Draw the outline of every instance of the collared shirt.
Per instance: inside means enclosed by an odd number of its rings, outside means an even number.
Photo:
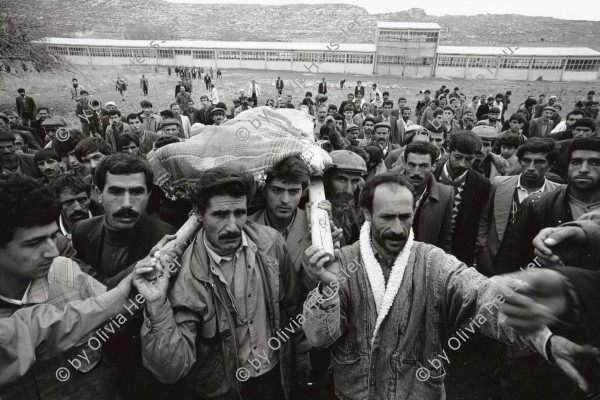
[[[545,192],[547,180],[544,177],[544,182],[542,186],[538,189],[529,193],[521,184],[522,174],[519,177],[516,188],[519,200],[519,204],[523,202],[524,199],[533,194],[541,193]]]
[[[70,240],[72,240],[72,235],[69,233],[67,231],[64,225],[62,214],[60,215],[59,216],[59,227],[60,229],[62,234]],[[91,211],[88,210],[88,218],[92,218],[93,216],[91,212]]]
[[[256,264],[256,246],[242,231],[241,245],[233,255],[225,257],[218,255],[208,244],[205,232],[203,238],[205,247],[210,259],[210,270],[225,286],[236,315],[233,315],[238,349],[238,362],[240,367],[247,368],[251,377],[257,377],[271,370],[277,363],[277,353],[269,346],[268,341],[273,335],[270,328],[266,305],[266,295],[263,284],[263,278]],[[250,361],[260,359],[264,360],[265,356],[268,357],[269,362],[261,362],[259,368],[255,368]]]
[[[31,282],[30,282],[21,300],[17,300],[6,297],[0,294],[0,300],[1,300],[7,303],[19,306],[21,306],[27,303],[27,299],[29,298],[29,294],[31,286]]]

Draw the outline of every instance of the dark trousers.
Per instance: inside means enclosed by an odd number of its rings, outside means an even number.
[[[249,379],[241,385],[241,394],[243,400],[283,400],[285,397],[281,382],[281,376],[280,367],[278,364],[268,372],[258,377]]]

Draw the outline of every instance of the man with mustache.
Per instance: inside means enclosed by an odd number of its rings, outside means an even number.
[[[210,398],[256,400],[287,399],[293,382],[301,386],[306,383],[309,371],[308,354],[309,347],[304,334],[294,322],[302,307],[302,286],[293,267],[283,237],[274,229],[248,221],[247,210],[255,190],[255,181],[250,175],[224,167],[208,169],[201,175],[192,192],[195,213],[202,227],[181,259],[181,268],[170,290],[168,275],[159,276],[155,282],[146,281],[137,271],[134,279],[140,293],[146,300],[145,321],[141,332],[144,364],[161,382],[173,383],[181,381],[179,387],[187,387],[190,398]],[[287,339],[282,340],[276,333],[285,326]]]
[[[351,246],[345,246],[331,259],[320,246],[311,246],[306,251],[311,270],[320,282],[305,300],[303,329],[310,343],[317,348],[332,347],[332,365],[336,395],[340,398],[352,400],[374,399],[439,400],[446,399],[444,385],[448,358],[437,359],[435,355],[442,354],[447,342],[453,347],[452,335],[459,335],[466,341],[471,335],[452,331],[453,327],[472,327],[495,339],[537,350],[548,358],[552,355],[571,367],[575,364],[556,350],[556,340],[547,328],[526,336],[520,336],[502,320],[498,306],[492,306],[502,288],[495,283],[500,279],[489,279],[434,246],[414,240],[413,222],[415,193],[410,182],[402,175],[388,172],[374,177],[367,182],[361,196],[361,203],[366,221],[361,227],[360,240]],[[518,282],[510,281],[513,286],[505,286],[512,291]]]
[[[431,142],[414,141],[407,145],[404,154],[405,163],[403,173],[414,186],[416,196],[413,225],[416,240],[436,246],[450,254],[452,241],[451,233],[453,200],[454,196],[452,189],[448,186],[439,184],[432,175],[438,150]]]
[[[85,180],[74,174],[69,173],[59,175],[53,179],[49,186],[62,206],[58,222],[59,227],[62,234],[69,239],[71,239],[72,229],[77,222],[103,214],[104,212],[101,205],[91,198],[91,187]]]
[[[43,184],[48,184],[52,179],[62,173],[61,159],[55,151],[51,149],[44,149],[34,154],[34,162],[43,178],[40,179]]]
[[[0,130],[0,146],[1,168],[2,174],[6,174],[17,173],[27,175],[37,179],[41,177],[41,175],[35,165],[34,156],[30,154],[17,153],[15,145],[16,136],[9,131],[5,132]]]
[[[477,153],[482,150],[482,141],[475,133],[468,131],[459,131],[451,136],[448,145],[448,156],[440,159],[436,164],[434,176],[439,183],[450,186],[454,189],[454,198],[452,216],[452,255],[469,266],[473,265],[475,254],[475,248],[480,212],[488,196],[490,188],[490,181],[474,170],[472,166],[476,158]]]
[[[147,214],[146,210],[153,180],[153,173],[146,161],[136,156],[120,153],[107,156],[95,168],[95,188],[99,196],[99,202],[104,209],[104,214],[76,222],[72,231],[72,243],[78,258],[86,264],[82,269],[97,280],[102,282],[109,288],[114,287],[133,270],[137,262],[147,257],[150,251],[163,237],[174,233],[176,228]],[[123,379],[119,381],[119,387],[124,399],[136,399],[140,398],[157,399],[166,399],[168,390],[149,373],[142,365],[140,330],[142,319],[134,316],[120,337],[108,344],[107,354],[120,370]]]

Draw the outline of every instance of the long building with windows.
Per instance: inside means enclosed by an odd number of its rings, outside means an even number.
[[[587,48],[527,47],[487,47],[439,46],[441,27],[435,23],[378,22],[375,44],[281,42],[174,41],[168,40],[131,40],[64,38],[48,38],[44,40],[55,52],[64,56],[74,64],[97,66],[145,64],[163,66],[209,67],[227,69],[237,69],[287,70],[309,73],[338,73],[416,77],[441,77],[471,79],[539,80],[556,81],[598,81],[600,69],[600,52]]]

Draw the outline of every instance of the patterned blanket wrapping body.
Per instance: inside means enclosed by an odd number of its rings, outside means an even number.
[[[200,128],[199,132],[186,141],[169,145],[150,152],[147,157],[155,175],[155,181],[168,195],[173,197],[179,192],[188,192],[188,188],[199,179],[203,171],[218,166],[226,166],[243,170],[259,178],[270,165],[293,153],[299,153],[306,162],[312,175],[322,175],[326,165],[333,163],[329,155],[314,142],[312,120],[306,113],[291,109],[275,110],[268,107],[259,107],[242,112],[235,119],[229,120],[219,126],[207,126]]]

